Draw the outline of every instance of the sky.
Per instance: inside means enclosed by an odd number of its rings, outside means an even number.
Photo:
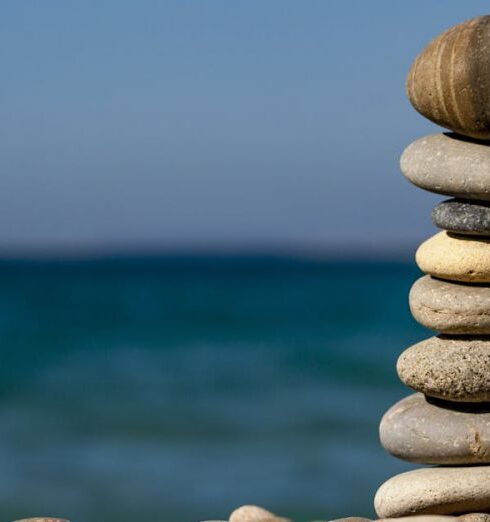
[[[131,0],[2,0],[0,14],[0,253],[65,251],[69,252],[170,250],[299,249],[385,252],[407,249],[436,231],[430,222],[430,209],[441,198],[412,187],[399,172],[399,155],[415,138],[441,130],[414,111],[405,96],[404,80],[414,58],[429,41],[447,27],[489,11],[488,2],[472,0],[414,0],[407,2],[352,0]]]

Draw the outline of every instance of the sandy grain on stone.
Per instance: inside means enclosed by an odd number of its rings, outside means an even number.
[[[473,142],[452,134],[436,134],[423,137],[415,141],[406,148],[401,157],[400,166],[405,177],[416,186],[431,192],[467,199],[490,201],[490,143]]]
[[[229,518],[229,522],[290,522],[288,519],[276,516],[276,515],[265,509],[254,505],[246,505],[238,508],[231,514]]]
[[[430,238],[420,245],[416,253],[416,263],[422,271],[435,277],[448,280],[475,283],[490,283],[490,239],[475,237],[455,235],[443,231]]]
[[[431,397],[458,402],[485,402],[490,401],[490,338],[464,338],[439,336],[430,338],[416,344],[404,351],[400,356],[397,362],[397,373],[404,384]]]
[[[484,511],[490,510],[490,466],[473,466],[468,467],[424,468],[411,471],[393,477],[383,484],[378,490],[375,497],[375,509],[380,518],[400,517],[423,514],[440,515],[449,515],[457,513]]]
[[[419,323],[433,330],[448,334],[470,334],[475,335],[490,334],[490,285],[479,285],[445,281],[428,276],[424,276],[416,281],[411,288],[409,296],[409,303],[412,314]]]

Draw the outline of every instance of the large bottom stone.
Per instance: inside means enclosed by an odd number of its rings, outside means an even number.
[[[422,514],[447,515],[469,512],[485,512],[490,510],[490,466],[474,466],[472,467],[424,468],[404,473],[391,478],[378,489],[375,498],[375,510],[380,518],[398,517]]]
[[[427,399],[423,394],[414,394],[400,401],[387,411],[380,424],[380,437],[383,447],[393,455],[406,461],[428,464],[457,465],[472,464],[490,464],[490,406],[477,404],[457,404]]]

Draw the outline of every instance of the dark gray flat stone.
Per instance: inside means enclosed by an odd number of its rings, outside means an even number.
[[[432,210],[432,219],[434,224],[439,228],[458,233],[477,235],[490,236],[490,202],[473,202],[455,199],[450,199],[439,204]]]

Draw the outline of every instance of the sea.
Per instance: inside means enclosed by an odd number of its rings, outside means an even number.
[[[377,429],[382,415],[391,405],[411,392],[396,379],[395,362],[402,350],[432,334],[413,321],[408,309],[408,290],[420,274],[412,262],[368,260],[333,261],[282,256],[189,256],[105,257],[81,260],[0,260],[0,518],[6,521],[35,516],[56,516],[79,522],[192,522],[227,519],[231,511],[242,504],[257,504],[300,522],[358,515],[373,517],[374,492],[386,478],[413,467],[390,456],[380,446]]]

